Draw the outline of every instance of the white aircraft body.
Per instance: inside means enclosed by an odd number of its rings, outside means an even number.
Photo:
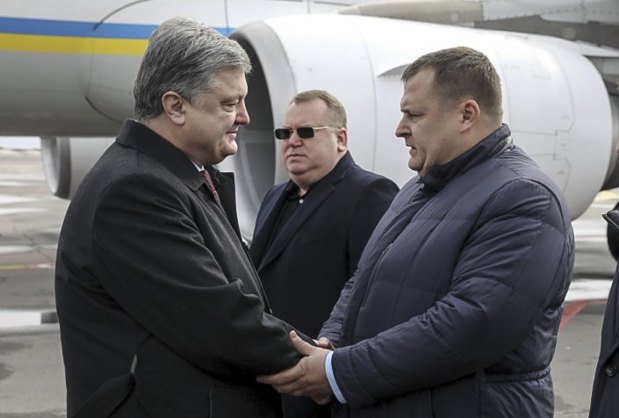
[[[422,54],[445,47],[465,45],[481,50],[490,57],[502,80],[505,118],[515,139],[565,191],[574,219],[584,212],[599,191],[619,186],[619,170],[614,150],[619,138],[619,2],[586,0],[510,1],[471,0],[409,1],[209,0],[89,0],[4,0],[0,7],[0,135],[40,136],[48,182],[53,193],[66,199],[115,134],[123,120],[133,114],[132,86],[149,34],[164,19],[179,15],[191,16],[238,40],[247,50],[254,64],[247,101],[252,123],[238,134],[239,153],[223,162],[221,168],[235,171],[237,178],[237,200],[242,231],[249,238],[261,199],[269,186],[287,179],[272,132],[281,122],[290,99],[299,91],[315,88],[328,90],[343,101],[349,116],[349,146],[359,165],[387,176],[401,185],[413,175],[407,165],[408,154],[402,141],[393,135],[400,116],[399,103],[403,86],[400,80],[403,69]],[[610,241],[619,253],[619,237]]]

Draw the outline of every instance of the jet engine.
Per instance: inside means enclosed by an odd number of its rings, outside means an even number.
[[[52,194],[63,199],[69,199],[74,193],[79,184],[88,171],[109,145],[113,142],[113,138],[108,137],[86,138],[52,137],[42,136],[41,141],[41,152],[44,170],[48,186]]]
[[[279,158],[278,145],[272,134],[273,128],[280,125],[290,100],[298,92],[309,89],[324,89],[338,97],[347,109],[350,150],[357,163],[365,168],[388,176],[401,185],[414,175],[407,166],[408,153],[401,139],[395,137],[394,132],[400,117],[399,102],[403,89],[401,74],[406,66],[425,53],[444,48],[465,45],[483,51],[493,62],[502,80],[504,120],[510,125],[515,143],[525,149],[553,178],[565,193],[574,218],[583,213],[603,186],[616,161],[610,157],[617,142],[618,111],[612,102],[600,74],[575,43],[548,37],[369,17],[334,15],[311,15],[298,17],[276,18],[239,27],[231,36],[244,46],[254,63],[254,71],[249,79],[249,93],[247,103],[252,123],[238,135],[239,153],[223,164],[236,172],[239,190],[237,198],[243,233],[249,237],[261,199],[271,185],[288,179]]]

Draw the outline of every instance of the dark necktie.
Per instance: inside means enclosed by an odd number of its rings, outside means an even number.
[[[216,202],[221,205],[221,201],[218,193],[215,187],[211,177],[208,171],[206,170],[201,171],[201,172],[204,178],[205,183],[213,196]]]

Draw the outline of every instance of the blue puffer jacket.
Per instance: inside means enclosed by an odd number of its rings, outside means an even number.
[[[424,178],[412,178],[399,193],[372,235],[361,258],[357,272],[348,283],[320,335],[329,338],[337,348],[331,360],[336,380],[348,404],[335,406],[336,417],[493,418],[544,418],[553,416],[554,402],[549,366],[554,352],[563,303],[571,279],[574,246],[569,211],[559,189],[522,150],[511,144],[509,128],[505,124],[471,150],[446,165],[433,168]]]

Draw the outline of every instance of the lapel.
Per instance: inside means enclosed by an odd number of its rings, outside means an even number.
[[[313,186],[308,194],[308,198],[300,206],[282,229],[279,235],[273,239],[272,245],[267,250],[258,266],[259,271],[277,258],[290,242],[294,236],[298,234],[305,223],[311,216],[335,190],[338,184],[355,164],[349,152],[347,152],[340,160],[329,174],[319,181]],[[265,222],[265,227],[261,228],[261,232],[264,232],[262,239],[267,240],[285,197],[284,188],[282,190],[276,204]]]
[[[279,184],[273,187],[272,191],[267,194],[263,202],[256,220],[256,224],[250,249],[252,259],[256,266],[260,266],[271,232],[275,225],[277,219],[277,215],[280,211],[286,199],[286,192],[291,185],[290,181],[286,183]]]
[[[138,122],[131,120],[127,120],[121,129],[116,141],[120,144],[124,146],[133,148],[155,160],[177,177],[188,187],[193,191],[197,191],[203,184],[203,178],[186,154],[149,128]]]
[[[230,224],[241,241],[242,241],[242,237],[240,231],[236,209],[235,187],[234,178],[234,173],[230,172],[221,172],[214,167],[210,166],[205,166],[205,170],[208,170],[213,180],[220,197],[222,207]]]

